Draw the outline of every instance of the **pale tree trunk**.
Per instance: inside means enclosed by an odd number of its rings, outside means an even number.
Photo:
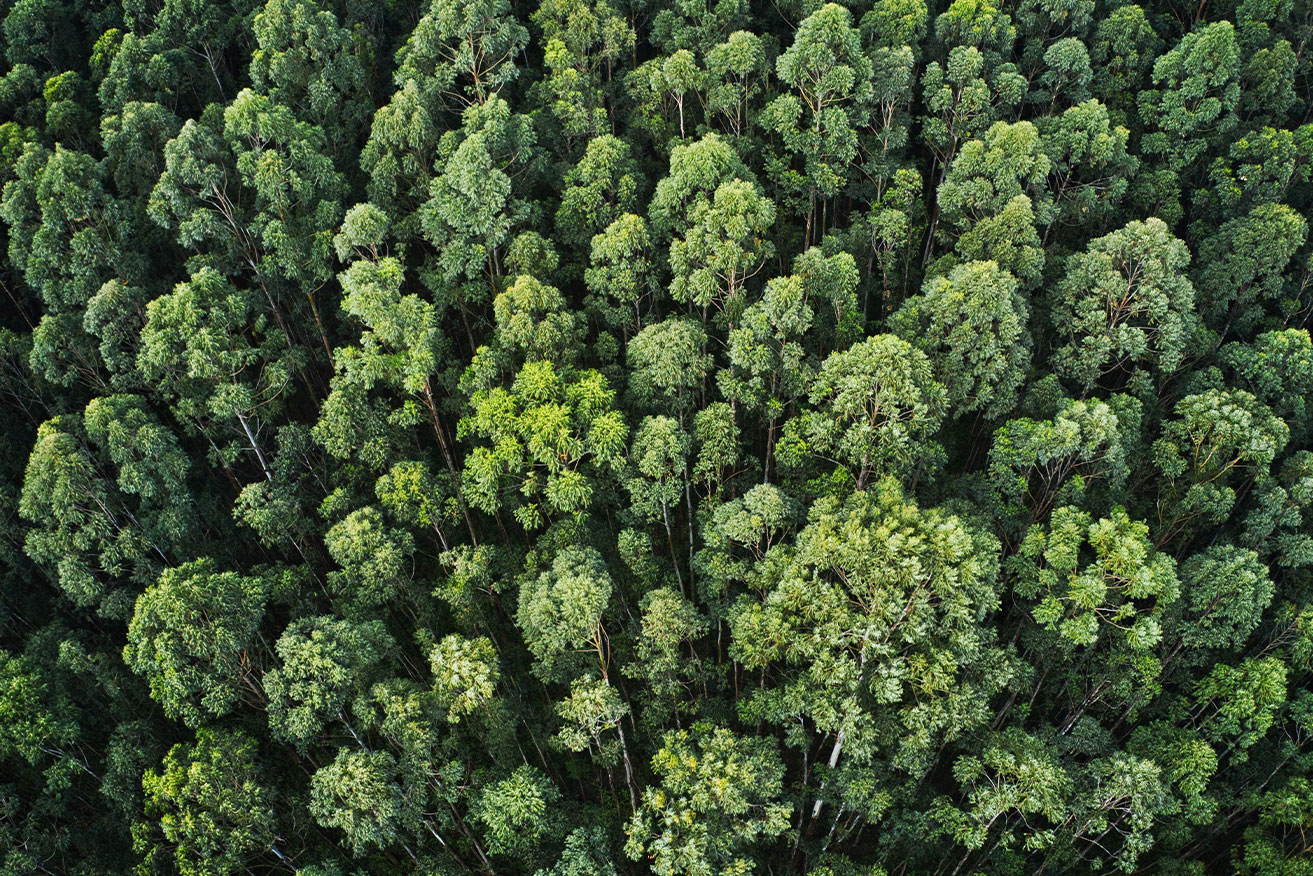
[[[242,426],[250,444],[256,455],[265,476],[267,480],[272,482],[274,478],[267,463],[264,455],[249,425],[247,418],[239,411],[234,411]]]

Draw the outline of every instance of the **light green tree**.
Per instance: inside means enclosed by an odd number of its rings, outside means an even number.
[[[263,780],[256,758],[256,741],[240,732],[202,727],[197,731],[195,744],[181,743],[172,747],[159,770],[147,770],[142,780],[147,815],[157,819],[167,845],[159,848],[145,834],[136,838],[137,849],[149,859],[163,859],[172,850],[173,864],[183,876],[221,876],[248,865],[257,855],[274,849],[276,825],[273,793]]]
[[[149,682],[152,696],[160,703],[166,714],[195,728],[208,718],[229,714],[240,702],[260,706],[266,699],[255,678],[259,650],[258,631],[263,618],[268,584],[262,579],[219,570],[213,560],[201,559],[164,571],[158,583],[140,595],[129,628],[123,656],[125,663]]]
[[[927,354],[932,364],[935,377],[946,388],[948,408],[958,415],[979,411],[989,420],[999,420],[1013,409],[1029,368],[1032,345],[1028,329],[1029,307],[1018,289],[1017,279],[991,262],[969,262],[953,269],[948,275],[927,279],[921,295],[909,298],[889,322],[892,330]]]
[[[787,422],[777,452],[782,465],[793,467],[813,455],[848,468],[859,491],[874,477],[886,474],[910,478],[920,469],[936,466],[942,452],[932,439],[945,415],[946,391],[934,378],[930,362],[926,355],[892,334],[874,336],[827,357],[809,387],[809,400],[814,407]]]
[[[666,733],[651,765],[660,783],[644,789],[640,808],[627,826],[626,854],[635,861],[647,853],[657,876],[668,876],[750,871],[755,847],[778,836],[788,829],[791,806],[783,800],[783,764],[771,738],[738,735],[729,729],[701,721],[690,729]]]

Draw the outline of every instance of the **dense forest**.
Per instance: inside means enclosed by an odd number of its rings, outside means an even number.
[[[1100,873],[1313,875],[1313,262],[1313,0],[540,0],[0,0],[0,875],[387,876],[1057,876]]]

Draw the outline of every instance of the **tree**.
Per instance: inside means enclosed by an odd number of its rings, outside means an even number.
[[[806,340],[811,349],[845,346],[859,330],[855,290],[859,278],[853,259],[845,253],[826,258],[818,248],[809,249],[795,260],[794,274],[767,281],[762,299],[746,308],[739,324],[728,333],[728,367],[716,376],[722,395],[748,410],[766,416],[767,437],[764,473],[769,478],[779,421],[802,395],[815,374],[814,354],[803,347]],[[821,324],[813,331],[813,321]]]
[[[1035,226],[1051,222],[1049,202],[1042,188],[1052,165],[1044,153],[1037,129],[1030,122],[996,122],[981,139],[967,142],[948,168],[937,194],[944,227],[938,232],[943,239],[954,241],[954,250],[962,260],[993,260],[1003,269],[1015,274],[1028,289],[1037,285],[1045,258]]]
[[[649,206],[648,219],[655,237],[664,242],[674,235],[684,233],[692,225],[694,212],[706,209],[712,196],[722,183],[737,179],[753,182],[754,177],[733,146],[713,132],[698,140],[677,145],[670,151],[669,172],[657,184]],[[746,194],[741,187],[735,191]]]
[[[872,204],[872,209],[864,216],[855,216],[850,231],[855,257],[865,256],[861,309],[864,316],[878,318],[884,315],[886,308],[907,294],[921,237],[925,230],[925,210],[920,198],[925,184],[920,174],[911,168],[897,169]],[[873,290],[879,296],[873,309],[870,302]]]
[[[718,322],[734,325],[744,305],[746,286],[762,269],[773,253],[773,245],[765,238],[775,219],[775,206],[752,183],[736,178],[718,186],[711,200],[698,202],[688,213],[690,225],[682,237],[671,241],[669,260],[672,277],[669,293],[674,300],[686,305],[691,313],[699,312],[705,324],[714,310]]]
[[[644,317],[660,287],[652,257],[652,245],[648,225],[642,217],[627,212],[592,238],[589,264],[583,275],[590,294],[585,298],[585,306],[608,328],[619,331],[626,339],[633,331],[642,330]]]
[[[706,332],[699,322],[686,318],[672,317],[642,329],[629,342],[627,352],[631,370],[629,390],[641,405],[655,409],[670,406],[682,420],[689,409],[695,406],[697,395],[702,391],[713,360],[707,352],[708,340]]]
[[[1061,824],[1072,781],[1042,741],[1017,729],[1012,729],[991,735],[980,755],[966,755],[955,761],[953,775],[965,793],[964,807],[956,808],[943,801],[936,809],[936,818],[944,825],[939,829],[951,834],[956,842],[968,850],[958,864],[964,866],[982,848],[987,855],[1000,847],[1023,845],[1042,848],[1051,842],[1052,831],[1042,827]]]
[[[764,469],[768,477],[774,449],[777,425],[794,401],[802,396],[815,373],[815,368],[806,358],[801,342],[810,328],[814,314],[808,303],[807,289],[803,277],[795,276],[775,278],[767,282],[762,298],[744,311],[741,323],[730,331],[728,337],[729,368],[718,372],[717,382],[723,395],[748,410],[764,415],[769,423]]]
[[[471,505],[492,515],[509,505],[522,526],[533,530],[555,515],[585,510],[594,502],[595,482],[619,465],[628,429],[620,412],[613,407],[614,393],[603,376],[595,371],[558,370],[549,362],[529,362],[519,371],[510,387],[492,386],[476,389],[470,397],[471,413],[458,424],[458,436],[474,435],[481,439],[466,458],[461,480]],[[524,500],[512,498],[517,491]]]
[[[322,406],[315,436],[332,455],[340,458],[358,454],[375,468],[383,467],[381,446],[393,436],[382,432],[380,420],[414,426],[422,418],[415,416],[422,408],[450,475],[455,478],[458,470],[448,430],[439,409],[435,375],[448,348],[439,324],[441,310],[414,294],[404,294],[405,274],[403,265],[392,256],[356,260],[340,277],[346,311],[369,329],[360,335],[358,347],[339,348],[335,355],[339,373],[333,379],[329,396]],[[368,396],[374,385],[386,386],[403,397],[394,414],[372,417],[370,408],[383,408],[384,400]]]
[[[1228,220],[1243,215],[1261,203],[1277,203],[1286,200],[1292,186],[1298,186],[1309,177],[1308,158],[1313,145],[1313,128],[1302,126],[1296,131],[1265,128],[1249,131],[1230,144],[1227,154],[1215,157],[1209,171],[1210,188],[1196,189],[1195,197],[1200,206],[1215,210],[1220,218]]]
[[[650,41],[665,54],[670,54],[681,48],[700,48],[714,44],[733,31],[743,28],[750,19],[747,4],[739,0],[723,3],[708,3],[703,0],[679,0],[675,4],[654,14],[650,24]]]
[[[1278,788],[1264,792],[1259,799],[1258,824],[1246,829],[1243,849],[1235,852],[1239,870],[1247,876],[1280,876],[1297,873],[1304,863],[1301,839],[1311,820],[1308,804],[1310,784],[1304,777],[1293,777]]]
[[[75,744],[81,734],[74,705],[60,689],[56,681],[30,656],[0,651],[0,714],[4,719],[3,730],[0,734],[0,753],[7,757],[18,756],[34,766],[49,758],[69,758],[67,750]]]
[[[198,115],[207,104],[226,102],[238,89],[237,74],[246,53],[242,51],[240,61],[234,56],[246,37],[246,27],[258,4],[252,0],[241,0],[237,2],[205,3],[194,0],[166,0],[156,8],[133,7],[124,18],[132,33],[124,34],[121,49],[113,59],[110,79],[116,71],[125,79],[140,78],[159,100],[186,110],[186,115]],[[140,39],[130,39],[140,33]]]
[[[1263,304],[1282,295],[1285,284],[1283,270],[1308,236],[1307,220],[1283,204],[1263,204],[1256,207],[1247,215],[1229,221],[1201,244],[1196,283],[1199,293],[1201,314],[1225,337],[1231,329],[1245,331],[1264,322]],[[1278,300],[1273,310],[1285,309],[1284,302]]]
[[[1305,330],[1283,330],[1260,334],[1250,343],[1234,343],[1223,346],[1219,352],[1219,362],[1233,372],[1238,383],[1291,425],[1292,444],[1302,444],[1306,432],[1300,425],[1305,422],[1306,402],[1313,387],[1313,341]]]
[[[388,752],[344,748],[339,750],[333,761],[315,772],[310,783],[310,812],[322,826],[343,830],[354,855],[361,856],[372,848],[384,848],[397,841],[399,832],[405,829],[408,813],[402,790],[395,780],[397,762]]]
[[[266,423],[277,418],[304,357],[291,347],[285,332],[269,323],[254,291],[237,289],[213,268],[202,268],[188,281],[148,305],[136,361],[143,377],[173,400],[175,413],[208,439],[224,466],[234,465],[246,449],[252,453],[265,479],[273,476],[259,438]]]
[[[997,430],[989,455],[989,480],[1006,514],[1039,519],[1060,504],[1086,505],[1095,486],[1113,496],[1120,495],[1130,474],[1126,454],[1126,433],[1138,425],[1125,409],[1118,411],[1106,402],[1064,399],[1051,419],[1037,421],[1026,417],[1014,418]]]
[[[47,306],[55,311],[84,305],[105,282],[116,275],[131,280],[139,279],[116,264],[118,258],[132,250],[122,235],[130,226],[122,209],[104,188],[102,168],[91,155],[57,145],[53,152],[36,142],[28,142],[16,162],[14,178],[6,182],[0,202],[0,216],[8,226],[8,260],[31,288],[40,293]]]
[[[268,585],[263,579],[219,571],[212,560],[201,559],[164,571],[158,583],[139,596],[129,628],[123,659],[134,671],[148,679],[152,693],[168,715],[194,727],[207,718],[226,715],[241,701],[262,705],[266,697],[254,679],[253,657],[257,656],[257,633],[263,618]]]
[[[693,431],[697,455],[693,468],[693,479],[714,493],[730,476],[732,468],[740,459],[740,429],[735,420],[735,413],[729,404],[718,402],[709,405],[694,416]]]
[[[795,532],[804,511],[797,500],[774,484],[755,485],[741,496],[717,503],[711,512],[709,524],[703,527],[704,546],[695,557],[695,566],[699,573],[700,595],[720,622],[737,586],[755,583],[756,566],[773,546],[784,541]]]
[[[847,167],[858,154],[857,131],[869,124],[874,93],[871,61],[863,50],[859,32],[852,25],[851,12],[836,3],[826,3],[799,24],[792,44],[776,61],[776,75],[793,90],[772,100],[763,110],[758,124],[781,139],[785,154],[770,158],[768,169],[777,186],[787,195],[796,213],[806,216],[803,247],[819,241],[826,231],[828,201],[841,193],[848,181]]]
[[[634,131],[645,133],[659,152],[663,154],[685,139],[690,127],[695,131],[696,109],[703,101],[702,90],[705,84],[705,74],[692,50],[681,48],[664,57],[651,58],[629,72],[624,81],[630,106],[629,123]]]
[[[501,672],[493,643],[486,637],[469,639],[453,634],[447,636],[430,650],[429,661],[439,702],[448,708],[447,719],[450,723],[458,723],[463,717],[488,706],[494,695]]]
[[[400,595],[409,577],[406,560],[414,548],[413,538],[408,532],[387,526],[376,506],[367,506],[351,513],[324,533],[324,541],[330,555],[341,569],[328,575],[329,587],[347,609],[368,610],[387,603]]]
[[[940,166],[940,184],[963,144],[974,139],[979,139],[994,122],[1021,103],[1025,95],[1025,80],[1009,65],[986,72],[986,56],[975,46],[957,45],[950,50],[945,64],[935,60],[928,64],[922,77],[922,90],[928,114],[922,118],[922,137]]]
[[[181,743],[171,748],[159,771],[147,771],[143,777],[147,814],[158,817],[160,830],[171,848],[178,872],[191,876],[220,876],[245,865],[256,855],[274,849],[275,829],[274,799],[269,788],[261,781],[254,740],[240,732],[203,727],[197,730],[195,744]],[[165,849],[151,846],[148,838],[141,835],[138,849],[150,858],[163,858]]]
[[[664,526],[676,577],[682,583],[679,560],[675,552],[675,538],[671,518],[672,507],[678,514],[678,506],[689,487],[688,464],[690,437],[672,417],[645,417],[635,433],[630,454],[631,474],[623,481],[631,500],[631,513],[645,523],[661,522]],[[690,531],[689,540],[690,559],[693,548],[693,537]],[[688,508],[690,526],[692,522],[691,501]]]
[[[562,727],[555,737],[556,741],[568,750],[579,752],[587,751],[602,765],[610,766],[618,759],[619,739],[604,742],[602,737],[611,731],[620,729],[620,723],[630,711],[613,686],[584,675],[572,682],[569,697],[557,704],[556,711],[562,722]]]
[[[741,737],[727,728],[700,721],[690,729],[666,733],[651,765],[661,784],[644,789],[641,808],[627,825],[626,854],[635,861],[647,852],[658,876],[720,872],[748,872],[756,844],[776,838],[788,828],[791,806],[781,801],[783,766],[772,740],[761,737]]]
[[[664,587],[652,590],[645,594],[641,603],[642,615],[640,630],[635,645],[635,662],[625,667],[626,676],[646,679],[648,686],[649,705],[643,709],[642,717],[656,726],[671,712],[692,712],[695,700],[692,688],[706,667],[692,661],[683,653],[708,630],[708,622],[698,611],[695,605],[673,588]]]
[[[25,534],[25,551],[35,562],[50,565],[61,588],[81,607],[96,607],[108,617],[127,618],[137,591],[158,578],[162,564],[170,564],[172,552],[186,544],[197,523],[185,491],[190,464],[173,434],[163,427],[136,396],[112,396],[91,401],[82,417],[66,415],[43,422],[37,430],[17,506],[18,513],[37,524]]]
[[[735,31],[723,42],[706,51],[706,61],[708,78],[707,97],[707,114],[709,123],[718,124],[727,135],[738,139],[748,134],[768,78],[768,68],[766,52],[760,37],[748,31]]]
[[[828,357],[809,387],[809,401],[817,409],[803,413],[786,423],[778,452],[782,466],[796,466],[810,453],[846,466],[860,491],[873,476],[888,474],[911,478],[918,469],[935,466],[940,450],[931,439],[945,414],[946,392],[933,377],[928,357],[894,335],[876,335]]]
[[[1239,649],[1257,627],[1264,610],[1273,598],[1274,586],[1267,569],[1256,553],[1231,545],[1214,545],[1186,560],[1181,568],[1184,596],[1180,613],[1174,625],[1178,642],[1172,653],[1187,649],[1192,652],[1204,649]]]
[[[1256,744],[1273,724],[1278,710],[1287,700],[1287,666],[1277,657],[1246,658],[1238,665],[1216,664],[1207,676],[1198,680],[1194,687],[1190,720],[1210,742],[1224,754],[1230,754],[1233,763],[1242,763],[1249,758],[1247,750]]]
[[[933,277],[926,282],[922,295],[909,298],[891,320],[891,329],[927,354],[931,361],[936,379],[945,386],[949,409],[959,415],[979,410],[989,420],[999,420],[1013,409],[1030,364],[1031,344],[1027,324],[1030,310],[1018,290],[1017,280],[992,262],[970,262],[955,268],[948,276]]]
[[[164,169],[163,150],[168,141],[178,134],[182,121],[166,107],[154,102],[131,101],[123,105],[118,113],[105,116],[100,123],[100,133],[106,156],[106,169],[120,195],[147,196]]]
[[[1160,541],[1225,519],[1236,501],[1236,489],[1243,480],[1267,478],[1272,461],[1288,441],[1289,427],[1250,394],[1241,390],[1226,391],[1211,390],[1180,399],[1152,449],[1154,462],[1164,476],[1160,489]]]
[[[611,855],[608,837],[601,827],[575,828],[567,837],[561,856],[551,868],[537,871],[536,876],[614,876],[616,871]]]
[[[1009,565],[1017,594],[1035,601],[1031,614],[1037,625],[1056,635],[1059,649],[1150,651],[1161,642],[1163,611],[1177,599],[1181,591],[1172,557],[1154,550],[1146,523],[1130,519],[1124,508],[1115,505],[1110,516],[1096,521],[1086,512],[1068,505],[1054,510],[1047,525],[1032,525]],[[1093,560],[1081,566],[1080,557],[1092,550]]]
[[[1161,53],[1162,42],[1149,20],[1144,8],[1138,5],[1130,4],[1112,10],[1096,24],[1090,47],[1090,59],[1094,69],[1093,90],[1096,97],[1110,107],[1124,114],[1134,111],[1136,96],[1147,82],[1155,60]]]
[[[528,765],[517,768],[510,776],[484,787],[472,810],[472,817],[482,825],[489,853],[517,860],[527,860],[542,842],[558,832],[550,810],[560,799],[560,792],[542,772]]]
[[[1011,16],[986,2],[979,0],[955,0],[950,6],[935,19],[934,34],[942,43],[972,47],[984,52],[991,64],[998,63],[1008,54],[1016,38],[1017,32]]]
[[[828,802],[871,822],[881,817],[883,795],[858,775],[878,759],[884,768],[919,777],[928,769],[940,745],[987,722],[989,698],[1005,683],[1010,673],[990,630],[980,622],[999,603],[993,537],[938,509],[922,510],[907,498],[894,480],[886,478],[841,500],[828,497],[815,502],[794,544],[772,548],[758,564],[755,592],[739,596],[729,613],[733,656],[747,668],[779,676],[779,681],[745,697],[740,706],[745,716],[781,725],[791,745],[817,752],[819,787],[808,788],[813,822]],[[815,736],[804,730],[803,719],[815,724]]]
[[[488,300],[499,291],[497,284],[504,272],[502,262],[512,237],[512,229],[527,218],[528,204],[516,195],[512,180],[535,160],[535,135],[526,117],[512,113],[507,102],[495,96],[486,103],[476,103],[465,110],[462,128],[446,132],[437,146],[442,171],[431,178],[429,198],[417,212],[424,237],[435,250],[432,272],[446,298],[466,307]]]
[[[1156,88],[1140,92],[1137,96],[1139,114],[1149,132],[1140,147],[1147,153],[1163,155],[1168,165],[1179,172],[1188,167],[1221,136],[1234,128],[1238,121],[1235,111],[1239,102],[1241,58],[1234,26],[1230,21],[1218,21],[1186,34],[1178,44],[1154,62],[1152,80]]]
[[[1066,37],[1053,42],[1045,51],[1043,57],[1044,70],[1039,77],[1040,90],[1030,96],[1031,101],[1047,104],[1049,116],[1062,103],[1073,105],[1081,103],[1090,97],[1089,89],[1093,76],[1088,50],[1083,42],[1075,37]]]
[[[567,243],[582,247],[624,215],[630,215],[636,206],[639,191],[646,182],[631,155],[632,150],[626,142],[607,133],[589,140],[582,159],[564,175],[564,188],[555,221],[558,236]]]
[[[325,723],[342,716],[349,699],[365,688],[372,670],[393,645],[383,625],[379,620],[357,623],[326,616],[300,618],[288,626],[274,646],[280,663],[264,673],[262,686],[267,696],[270,729],[273,737],[292,743],[302,755],[322,732]]]
[[[187,122],[165,148],[165,169],[150,196],[147,208],[152,221],[174,233],[178,245],[196,253],[190,264],[192,271],[208,265],[224,275],[242,274],[261,292],[278,327],[288,332],[283,290],[294,288],[303,295],[326,353],[328,344],[314,295],[331,279],[331,246],[333,230],[341,218],[342,179],[329,159],[323,130],[297,119],[288,108],[246,88],[220,114],[214,110]]]
[[[1057,213],[1054,222],[1044,231],[1046,240],[1055,227],[1096,225],[1112,214],[1129,189],[1129,181],[1139,166],[1138,160],[1128,153],[1129,131],[1123,126],[1114,126],[1107,106],[1095,100],[1088,100],[1065,109],[1061,115],[1042,118],[1038,122],[1043,150],[1051,163],[1049,186]]]
[[[1194,288],[1184,272],[1191,257],[1185,244],[1171,234],[1164,222],[1155,218],[1146,222],[1132,221],[1118,231],[1091,241],[1085,252],[1068,259],[1065,275],[1057,288],[1050,313],[1055,332],[1065,341],[1053,357],[1055,372],[1080,384],[1086,394],[1110,374],[1116,379],[1135,375],[1140,368],[1151,369],[1161,380],[1179,369],[1199,325],[1194,310]]]
[[[342,27],[336,15],[312,0],[269,0],[252,21],[258,48],[252,53],[250,75],[256,89],[268,95],[275,103],[293,109],[301,119],[324,130],[327,144],[341,164],[354,157],[356,141],[368,120],[367,74],[359,58],[360,48],[347,28]]]
[[[549,570],[525,581],[521,587],[516,621],[524,636],[525,642],[535,657],[534,672],[547,680],[578,674],[573,670],[597,662],[601,677],[607,678],[610,660],[610,645],[603,624],[603,616],[614,586],[602,558],[595,549],[584,547],[566,547],[556,555]]]
[[[528,43],[528,30],[512,15],[507,0],[485,0],[471,5],[450,0],[432,0],[399,54],[399,64],[395,79],[399,85],[414,79],[422,84],[427,102],[436,108],[460,107],[472,103],[484,104],[496,97],[520,72],[512,61]]]
[[[551,72],[538,91],[560,124],[568,144],[581,137],[596,137],[608,122],[605,95],[612,85],[613,71],[625,52],[633,52],[637,36],[627,20],[607,3],[578,2],[574,0],[552,0],[539,8],[531,17],[543,31],[545,62]],[[601,69],[605,67],[605,82]]]

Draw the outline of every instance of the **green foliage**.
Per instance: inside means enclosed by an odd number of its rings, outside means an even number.
[[[997,122],[980,138],[965,143],[952,162],[940,186],[938,200],[946,233],[956,233],[955,253],[963,260],[990,260],[1019,277],[1028,288],[1037,284],[1046,259],[1035,226],[1051,222],[1049,201],[1041,186],[1052,169],[1035,126],[1028,122],[1009,123]]]
[[[1183,398],[1175,407],[1173,418],[1164,424],[1163,434],[1153,446],[1153,460],[1163,475],[1161,513],[1166,523],[1164,535],[1174,535],[1177,528],[1222,520],[1236,501],[1236,488],[1243,480],[1265,478],[1268,467],[1290,437],[1288,426],[1252,395],[1242,390],[1212,390]]]
[[[817,409],[788,422],[778,451],[783,465],[798,465],[807,454],[834,459],[848,468],[860,489],[873,475],[911,476],[918,468],[931,467],[939,460],[940,450],[929,438],[937,429],[945,413],[946,392],[934,378],[927,356],[893,335],[878,335],[828,356],[810,385],[810,401]]]
[[[756,587],[763,596],[740,595],[730,614],[734,657],[750,669],[780,668],[781,683],[746,696],[740,705],[745,717],[767,718],[784,726],[795,746],[813,743],[789,726],[805,715],[823,734],[836,734],[828,763],[831,771],[844,753],[856,765],[868,764],[880,752],[894,768],[917,773],[939,744],[985,721],[987,701],[1009,677],[991,633],[980,621],[998,604],[995,545],[991,536],[938,509],[922,510],[908,500],[893,480],[887,478],[841,502],[832,498],[817,501],[793,546],[773,547],[758,562]],[[839,804],[868,810],[874,818],[883,804],[855,776],[840,774]]]
[[[736,735],[733,731],[704,722],[664,736],[651,764],[660,784],[644,791],[641,807],[627,826],[626,852],[632,860],[646,854],[651,858],[653,871],[660,876],[722,872],[748,872],[752,862],[742,855],[758,837],[774,837],[788,828],[791,806],[781,801],[783,766],[775,746],[767,738]]]
[[[340,25],[334,13],[309,0],[270,0],[254,18],[252,27],[257,43],[251,59],[250,74],[254,86],[278,104],[296,109],[303,120],[322,128],[327,136],[327,143],[334,154],[351,149],[367,119],[366,103],[360,99],[369,84],[351,32]]]
[[[1081,503],[1091,486],[1100,485],[1116,496],[1125,486],[1129,474],[1122,422],[1116,410],[1103,401],[1086,402],[1063,399],[1052,419],[1038,421],[1024,417],[1011,420],[997,431],[990,451],[988,477],[1007,514],[1028,514],[1035,518],[1043,517],[1058,504]]]
[[[358,624],[330,617],[306,617],[296,621],[285,630],[274,645],[280,664],[264,673],[262,686],[269,700],[268,710],[271,735],[292,743],[303,753],[320,733],[325,723],[341,716],[350,698],[365,686],[370,672],[381,659],[391,644],[382,623],[376,620]]]
[[[1179,368],[1197,331],[1193,287],[1184,273],[1191,257],[1185,244],[1171,235],[1163,221],[1154,218],[1144,222],[1133,221],[1120,230],[1091,241],[1085,252],[1068,259],[1065,274],[1055,293],[1050,315],[1055,332],[1066,341],[1053,357],[1057,374],[1079,383],[1086,392],[1107,375],[1133,374],[1139,368],[1150,368],[1163,378]]]
[[[6,0],[0,17],[0,874],[330,876],[1076,876],[1092,872],[1309,876],[1313,729],[1313,269],[1307,219],[1313,211],[1313,19],[1308,0],[1014,0],[671,0]]]
[[[275,841],[274,797],[261,779],[254,740],[239,732],[199,728],[195,744],[177,744],[169,751],[159,771],[147,771],[142,778],[147,812],[157,817],[163,837],[172,850],[177,871],[188,876],[218,876],[243,866],[253,857],[270,849]],[[153,859],[164,856],[164,847],[153,847],[144,834],[139,839],[139,851]]]
[[[582,651],[599,662],[602,675],[606,674],[609,652],[601,622],[614,585],[600,555],[591,548],[569,547],[556,554],[550,569],[521,585],[516,620],[524,635],[526,644],[537,658],[534,670],[549,679],[563,674],[574,664],[587,664]]]
[[[538,769],[522,765],[506,778],[490,784],[482,790],[472,809],[473,818],[481,825],[489,853],[515,860],[526,860],[542,841],[551,837],[555,832],[554,824],[557,820],[549,810],[560,801],[560,792]]]
[[[492,642],[486,638],[466,639],[454,634],[446,637],[431,650],[429,659],[434,681],[434,688],[438,694],[440,703],[448,707],[447,718],[450,723],[458,723],[462,717],[487,706],[493,698],[500,675],[500,670]]]
[[[891,320],[891,327],[906,340],[924,351],[930,357],[937,379],[946,387],[949,408],[958,415],[980,410],[988,419],[998,420],[1014,407],[1030,362],[1031,344],[1027,327],[1029,306],[1019,293],[1017,279],[991,262],[971,262],[954,268],[950,275],[928,279],[922,295],[909,298]]]
[[[315,772],[310,786],[310,811],[322,826],[343,830],[350,846],[358,854],[372,847],[384,847],[395,841],[403,814],[402,793],[394,778],[397,767],[396,760],[388,752],[341,749],[333,761]]]
[[[1180,646],[1189,649],[1239,649],[1260,623],[1263,611],[1273,598],[1274,586],[1266,568],[1254,552],[1228,545],[1217,545],[1187,559],[1181,570],[1186,596],[1186,617],[1179,622]]]
[[[561,204],[556,213],[556,232],[564,242],[580,246],[591,241],[593,236],[600,233],[623,215],[632,213],[637,203],[637,194],[644,180],[631,155],[632,151],[627,143],[611,135],[602,135],[589,141],[583,156],[575,166],[565,174]]]
[[[1114,507],[1111,517],[1092,522],[1090,515],[1068,505],[1054,510],[1047,528],[1033,526],[1009,564],[1017,594],[1036,601],[1032,615],[1037,624],[1055,634],[1063,648],[1094,648],[1110,638],[1117,640],[1114,646],[1144,652],[1158,645],[1162,637],[1160,618],[1164,608],[1178,598],[1180,587],[1172,558],[1152,549],[1146,523],[1131,520],[1123,508]],[[1093,560],[1081,565],[1082,552],[1093,551]]]
[[[1142,147],[1146,153],[1163,155],[1166,163],[1175,169],[1187,168],[1210,144],[1210,140],[1226,133],[1237,124],[1236,110],[1241,92],[1239,79],[1241,56],[1234,25],[1228,21],[1217,21],[1185,35],[1180,42],[1154,62],[1152,78],[1155,89],[1140,92],[1137,97],[1139,111],[1148,131]]]
[[[158,582],[139,597],[128,631],[123,661],[149,681],[152,693],[170,717],[180,718],[190,726],[197,726],[208,716],[222,716],[232,710],[241,698],[257,692],[251,674],[252,650],[263,615],[267,589],[266,581],[218,570],[212,560],[202,559],[165,571]]]
[[[773,253],[773,246],[765,238],[775,219],[775,207],[752,184],[738,178],[718,185],[711,199],[698,201],[687,213],[689,227],[682,238],[672,240],[669,258],[672,280],[669,293],[674,300],[701,311],[705,323],[709,309],[713,308],[732,326],[742,309],[745,286],[764,266]]]
[[[701,389],[713,360],[706,352],[708,337],[703,327],[697,322],[688,318],[673,317],[645,327],[630,340],[627,350],[630,369],[629,390],[644,408],[671,408],[682,415],[695,402],[695,393]]]
[[[477,436],[481,441],[467,456],[462,481],[473,505],[491,514],[510,504],[522,526],[533,529],[554,515],[586,510],[594,500],[594,482],[619,464],[628,429],[620,412],[613,407],[614,395],[605,378],[595,370],[558,372],[550,362],[527,362],[508,388],[497,386],[476,389],[470,399],[472,414],[461,421],[457,434]],[[524,500],[513,499],[517,492]]]

